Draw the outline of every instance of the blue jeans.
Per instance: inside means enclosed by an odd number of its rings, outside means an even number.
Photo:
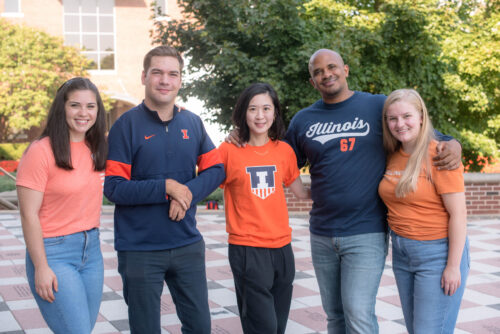
[[[57,277],[59,291],[54,293],[55,301],[51,303],[44,300],[36,293],[34,280],[35,273],[34,266],[28,252],[26,256],[26,271],[29,285],[42,314],[50,329],[55,333],[90,334],[93,328],[98,315],[102,294],[104,273],[102,253],[100,249],[99,230],[95,228],[91,230],[58,237],[44,238],[44,245],[48,264]]]
[[[378,333],[378,325],[375,310],[376,297],[387,254],[387,233],[371,233],[342,237],[326,237],[310,233],[313,264],[320,290],[323,307],[327,316],[327,326],[329,334],[336,333]]]
[[[465,287],[470,265],[469,250],[469,244],[467,239],[465,244],[460,265],[461,277],[461,285],[452,296],[445,295],[441,286],[441,277],[447,263],[448,253],[448,238],[428,241],[421,241],[404,238],[391,231],[392,243],[392,252],[393,268],[399,293],[407,329],[410,334],[417,333],[453,333]]]
[[[182,325],[181,329],[182,333],[210,334],[211,326],[205,265],[205,244],[203,239],[195,243],[182,247],[167,250],[151,251],[118,251],[118,270],[122,278],[124,298],[128,306],[129,321],[131,333],[152,334],[161,333],[161,316],[160,307],[164,281],[166,282],[176,307],[177,315]]]

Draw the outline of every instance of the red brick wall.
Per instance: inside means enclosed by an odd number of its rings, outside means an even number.
[[[312,201],[310,200],[300,200],[296,198],[290,190],[289,188],[285,188],[285,195],[287,203],[288,209],[289,211],[294,212],[301,212],[308,213],[311,209],[312,205]],[[308,188],[310,185],[310,176],[308,175],[301,175],[302,181]]]
[[[465,175],[466,193],[465,191],[468,215],[500,215],[500,174],[490,174],[468,173]]]
[[[287,204],[289,211],[298,212],[309,212],[311,209],[312,205],[312,201],[310,200],[301,200],[296,198],[290,190],[289,188],[285,188],[285,193]]]
[[[481,215],[496,216],[500,215],[500,174],[465,173],[465,181],[466,191],[465,191],[468,216],[474,216]],[[307,201],[296,199],[289,189],[285,189],[286,198],[289,211],[296,212],[307,212],[311,209],[312,201]],[[309,176],[302,175],[302,179],[305,184],[310,185],[310,180]]]

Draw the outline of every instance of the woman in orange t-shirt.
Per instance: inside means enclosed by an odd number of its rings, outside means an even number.
[[[453,333],[469,270],[469,252],[466,234],[466,211],[463,175],[463,165],[459,169],[439,171],[429,161],[436,151],[437,144],[427,110],[421,97],[415,90],[401,89],[393,92],[388,96],[383,109],[383,139],[388,158],[385,175],[379,186],[379,193],[388,208],[388,221],[391,231],[393,269],[399,293],[407,329],[409,333]]]
[[[241,94],[233,112],[232,119],[239,132],[240,138],[248,144],[242,148],[232,144],[222,143],[219,148],[226,172],[226,178],[222,185],[224,189],[226,224],[229,235],[229,245],[228,256],[234,279],[239,313],[244,334],[271,333],[280,334],[285,332],[292,297],[293,281],[295,273],[294,259],[291,243],[291,231],[283,186],[289,187],[298,198],[310,198],[310,190],[304,188],[300,178],[295,153],[288,144],[280,140],[284,135],[285,129],[281,114],[280,104],[276,92],[269,84],[255,83],[246,88]]]
[[[56,333],[90,333],[95,324],[101,302],[103,281],[103,263],[99,238],[100,209],[102,204],[102,187],[107,149],[105,138],[105,109],[96,86],[86,78],[77,77],[65,82],[58,90],[49,112],[46,126],[40,138],[32,143],[25,152],[19,164],[16,184],[19,202],[22,226],[27,248],[26,261],[26,271],[30,287],[43,316],[51,330]]]

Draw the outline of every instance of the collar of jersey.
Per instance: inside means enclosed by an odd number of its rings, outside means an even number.
[[[180,108],[176,105],[174,105],[173,115],[172,119],[171,119],[167,121],[162,121],[158,115],[157,111],[152,110],[147,107],[148,106],[143,101],[141,104],[142,108],[157,121],[163,123],[167,124],[173,120],[176,116],[178,114],[179,114],[182,109]]]

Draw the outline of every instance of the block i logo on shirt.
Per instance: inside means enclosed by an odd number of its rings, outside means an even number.
[[[270,166],[260,166],[246,167],[246,172],[250,175],[251,191],[252,193],[262,199],[266,198],[270,195],[275,192],[275,178],[274,174],[276,171],[276,165]]]

